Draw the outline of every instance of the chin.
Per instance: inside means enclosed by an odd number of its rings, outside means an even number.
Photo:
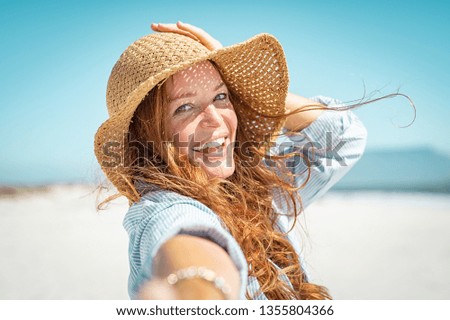
[[[228,178],[233,174],[235,170],[235,167],[234,162],[231,166],[227,167],[223,166],[219,166],[214,168],[209,167],[207,168],[204,167],[204,169],[210,179],[215,178],[227,179]]]

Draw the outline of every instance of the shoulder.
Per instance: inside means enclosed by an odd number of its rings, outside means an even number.
[[[166,190],[159,189],[154,191],[149,192],[143,196],[142,196],[140,200],[131,206],[129,211],[143,211],[141,210],[149,211],[153,214],[166,210],[174,206],[186,205],[198,208],[198,209],[206,211],[212,211],[200,202],[196,200],[186,196],[179,194],[175,192]]]
[[[188,234],[216,240],[214,241],[223,246],[227,241],[229,231],[219,216],[208,207],[202,203],[189,197],[181,195],[175,192],[164,190],[156,190],[146,194],[136,203],[131,206],[124,219],[123,225],[132,240],[139,246],[143,243],[152,244],[157,243],[177,234]]]
[[[139,225],[146,225],[150,223],[159,226],[166,225],[176,222],[174,221],[199,219],[203,221],[208,220],[215,223],[219,222],[217,215],[209,208],[197,200],[182,195],[175,192],[159,189],[161,190],[152,191],[142,196],[139,201],[131,205],[124,219],[124,227],[129,233]]]

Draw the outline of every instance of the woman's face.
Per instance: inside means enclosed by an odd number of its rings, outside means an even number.
[[[229,92],[220,75],[211,62],[205,61],[178,72],[166,81],[166,87],[168,98],[167,120],[166,126],[180,154],[186,155],[200,165],[210,178],[217,177],[226,178],[232,175],[235,169],[233,154],[233,145],[236,137],[237,119],[233,106],[229,98]]]

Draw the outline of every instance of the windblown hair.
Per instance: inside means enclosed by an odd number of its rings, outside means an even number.
[[[137,202],[146,192],[150,192],[155,187],[176,192],[199,201],[211,209],[218,215],[242,249],[249,266],[249,276],[256,277],[260,285],[260,291],[269,299],[332,299],[325,287],[309,283],[299,261],[299,256],[284,234],[275,227],[278,215],[272,208],[273,190],[279,190],[288,204],[289,213],[296,218],[301,209],[301,201],[296,188],[292,186],[292,178],[284,168],[283,157],[270,157],[270,161],[276,164],[276,174],[273,168],[268,168],[263,160],[266,156],[267,145],[252,143],[242,130],[237,129],[234,153],[235,171],[228,179],[215,178],[209,179],[204,171],[185,156],[179,154],[167,135],[165,124],[165,108],[167,104],[167,96],[164,81],[151,90],[138,107],[130,125],[129,136],[127,143],[129,158],[125,160],[125,166],[129,169],[127,179],[134,188],[133,193],[126,195],[130,202]],[[230,90],[230,99],[235,108],[249,108]],[[280,278],[287,275],[291,283],[292,287]],[[101,205],[115,198],[114,196],[105,200]],[[240,148],[245,141],[246,148]],[[252,298],[247,292],[247,298]]]

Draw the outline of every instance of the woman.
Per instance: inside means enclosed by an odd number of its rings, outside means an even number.
[[[310,283],[300,255],[301,244],[292,231],[298,214],[342,177],[359,158],[364,150],[366,131],[357,118],[349,111],[330,111],[338,107],[333,99],[321,97],[308,99],[288,93],[288,72],[282,47],[273,36],[262,34],[236,45],[225,48],[200,28],[179,22],[175,25],[157,24],[151,26],[156,33],[141,38],[127,48],[113,68],[108,84],[107,103],[110,117],[98,130],[95,141],[95,152],[104,172],[121,194],[129,199],[131,205],[123,223],[130,236],[129,256],[130,260],[129,291],[131,298],[186,299],[329,299],[329,294],[324,287]]]

